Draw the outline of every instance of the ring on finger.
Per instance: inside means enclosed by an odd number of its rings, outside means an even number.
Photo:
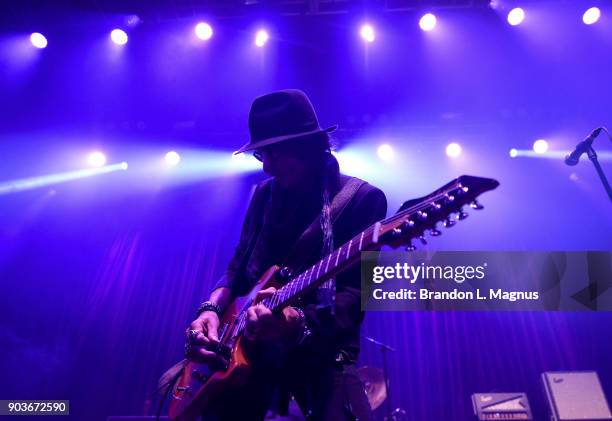
[[[189,339],[191,343],[195,343],[196,340],[199,333],[201,333],[201,331],[200,330],[192,329],[190,330],[189,331]]]

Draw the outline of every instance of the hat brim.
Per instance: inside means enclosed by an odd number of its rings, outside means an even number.
[[[232,154],[235,155],[245,152],[254,150],[262,147],[281,142],[291,140],[297,139],[303,137],[320,133],[329,133],[335,131],[338,127],[338,125],[334,125],[324,129],[317,129],[312,131],[276,137],[265,139],[252,143],[248,143],[243,146]]]

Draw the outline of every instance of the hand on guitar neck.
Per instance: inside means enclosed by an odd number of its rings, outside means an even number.
[[[257,304],[247,309],[247,321],[245,333],[245,337],[249,340],[273,340],[295,336],[302,323],[301,316],[295,308],[288,306],[284,308],[280,313],[274,313],[268,308],[263,305]],[[258,292],[256,301],[258,302],[273,295],[276,290],[273,286]]]

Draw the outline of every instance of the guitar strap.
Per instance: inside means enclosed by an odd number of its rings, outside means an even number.
[[[319,214],[300,236],[288,254],[282,265],[290,268],[294,271],[297,271],[307,264],[312,263],[304,260],[304,256],[312,255],[312,251],[318,248],[322,239],[322,235],[320,219],[321,215]],[[337,221],[360,187],[367,182],[355,177],[348,177],[348,179],[338,193],[332,199],[330,212],[332,225]]]

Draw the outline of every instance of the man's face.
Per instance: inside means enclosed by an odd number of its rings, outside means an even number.
[[[263,169],[267,174],[276,178],[280,181],[283,186],[288,187],[292,187],[297,186],[302,179],[306,171],[304,157],[300,155],[299,151],[289,143],[279,143],[264,147],[256,151],[256,154],[263,163]]]

